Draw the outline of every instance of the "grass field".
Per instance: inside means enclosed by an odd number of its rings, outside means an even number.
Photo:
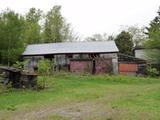
[[[45,79],[46,83],[46,89],[38,91],[34,90],[12,90],[2,94],[0,94],[0,120],[160,120],[160,79],[146,78],[136,77],[118,76],[98,75],[94,76],[90,75],[76,75],[63,73],[48,77],[39,77],[39,80]]]

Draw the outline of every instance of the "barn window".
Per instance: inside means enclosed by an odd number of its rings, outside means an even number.
[[[97,53],[91,53],[93,54],[89,54],[89,58],[92,58],[99,57],[101,56]]]

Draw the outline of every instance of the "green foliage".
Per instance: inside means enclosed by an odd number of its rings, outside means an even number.
[[[4,82],[3,84],[4,80],[3,79],[5,78],[1,78],[1,75],[0,77],[0,95],[3,94],[11,92],[13,89],[11,83],[5,84]]]
[[[14,68],[21,69],[21,71],[24,67],[24,66],[28,64],[28,61],[26,60],[24,61],[16,61],[13,65]]]
[[[26,18],[27,22],[32,23],[38,23],[42,16],[42,11],[39,9],[34,8],[30,8],[28,13],[26,14]]]
[[[1,119],[12,119],[16,118],[17,119],[25,114],[29,114],[34,112],[38,110],[45,111],[46,114],[43,114],[43,119],[47,119],[48,116],[50,120],[55,119],[62,119],[67,114],[62,114],[59,111],[72,112],[71,116],[83,112],[87,109],[91,115],[97,115],[92,119],[98,119],[97,114],[103,118],[98,120],[107,120],[101,113],[106,113],[109,111],[116,113],[111,116],[107,116],[114,119],[115,114],[118,112],[122,119],[124,118],[128,120],[136,119],[137,120],[145,119],[158,120],[160,117],[159,111],[160,109],[160,93],[159,95],[160,79],[150,78],[137,77],[121,76],[95,75],[77,75],[66,73],[59,73],[52,76],[41,76],[37,79],[45,79],[45,80],[49,86],[48,88],[40,91],[26,90],[14,90],[5,94],[0,94],[0,113]],[[42,119],[38,117],[39,111],[36,115],[30,116],[33,119]],[[56,113],[60,113],[58,115],[63,117],[56,117]],[[87,119],[90,119],[90,115],[89,117],[87,113]],[[51,110],[55,110],[55,115]],[[144,115],[144,113],[147,114],[147,118]],[[85,116],[82,117],[85,119]],[[137,119],[137,115],[139,118]],[[12,108],[14,111],[13,113]]]
[[[42,75],[49,75],[50,73],[53,69],[54,65],[53,61],[51,61],[47,59],[43,59],[43,60],[38,61],[38,73]]]
[[[4,85],[2,84],[0,84],[0,93],[1,95],[4,91]],[[0,81],[1,83],[2,79],[0,76]]]
[[[16,48],[14,48],[9,49],[8,47],[8,50],[1,50],[1,58],[2,56],[1,60],[4,61],[1,63],[6,64],[8,63],[8,65],[10,65],[14,63],[21,58],[20,57],[20,56],[24,50],[24,48],[18,48],[14,47]],[[21,45],[20,47],[22,47]]]
[[[23,69],[23,62],[18,61],[17,60],[15,64],[13,64],[13,67],[19,69]]]
[[[73,33],[73,29],[69,26],[71,25],[67,23],[65,19],[61,14],[61,6],[55,6],[46,14],[48,15],[43,15],[43,13],[40,9],[32,8],[29,11],[26,15],[22,16],[9,9],[5,10],[0,13],[0,64],[6,64],[11,65],[21,58],[20,57],[20,56],[24,50],[24,46],[25,47],[29,44],[45,43],[54,42],[70,41],[79,39],[77,35]]]
[[[66,23],[66,22],[65,18],[61,15],[61,6],[55,6],[47,13],[44,27],[44,34],[43,32],[44,39],[43,37],[44,41],[44,42],[49,43],[55,42],[70,41],[74,39],[77,39],[77,36],[73,34],[73,30],[70,28],[70,24]]]
[[[159,71],[155,68],[150,66],[148,66],[147,69],[147,74],[151,77],[156,77],[160,75]]]
[[[133,47],[132,37],[129,32],[122,31],[119,35],[117,35],[116,39],[115,37],[115,42],[118,48],[119,48],[119,52],[122,53],[130,55],[132,55],[132,51]]]
[[[122,29],[124,29],[128,32],[129,32],[132,37],[132,41],[134,45],[134,47],[141,47],[144,43],[145,42],[147,37],[144,31],[145,31],[145,28],[144,27],[140,27],[137,25],[133,25],[135,26],[124,26],[124,28]]]
[[[26,19],[25,26],[25,30],[24,34],[25,44],[33,44],[40,43],[41,41],[41,27],[39,23],[42,18],[42,11],[39,9],[34,8],[30,8],[29,12],[26,14],[25,19]]]
[[[3,63],[8,64],[13,63],[19,59],[19,55],[22,53],[23,49],[23,41],[22,36],[24,28],[24,18],[18,14],[8,9],[7,10],[1,13],[0,16],[0,53],[1,61],[3,61]]]
[[[156,62],[159,63],[160,63],[160,14],[159,12],[158,16],[155,17],[154,20],[153,19],[150,23],[150,25],[151,26],[147,27],[147,31],[146,35],[147,34],[149,38],[146,42],[145,45],[145,47],[148,49],[150,50],[146,50],[148,56],[151,60]]]

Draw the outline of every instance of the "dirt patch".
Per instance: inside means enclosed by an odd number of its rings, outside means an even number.
[[[11,113],[13,114],[17,114],[17,115],[11,118],[7,118],[7,119],[12,120],[52,120],[55,118],[55,120],[96,120],[112,120],[117,118],[115,117],[120,115],[117,115],[122,113],[120,112],[127,112],[127,110],[118,108],[118,107],[110,105],[109,102],[107,105],[106,103],[107,101],[100,99],[98,99],[98,100],[90,102],[85,102],[77,103],[66,105],[56,105],[44,106],[37,109],[35,109],[31,111],[25,111],[27,112],[22,111],[18,111]],[[54,117],[56,116],[56,118]],[[57,117],[58,116],[60,117]]]
[[[151,118],[148,113],[137,112],[133,110],[130,110],[126,107],[122,107],[111,104],[114,100],[117,100],[123,98],[121,97],[130,96],[135,96],[135,95],[134,91],[132,94],[132,88],[131,91],[127,91],[128,92],[127,94],[125,93],[126,91],[121,92],[123,94],[119,94],[119,92],[115,93],[108,93],[102,97],[88,101],[83,102],[71,103],[68,104],[64,103],[60,104],[56,104],[44,105],[36,107],[32,109],[28,108],[30,109],[21,110],[19,109],[15,111],[5,111],[5,117],[4,117],[3,116],[3,113],[0,113],[1,117],[3,117],[2,119],[0,119],[1,120],[118,120],[135,119],[140,120],[144,118],[148,119]],[[6,116],[7,114],[8,116],[8,117]],[[144,115],[145,113],[145,117]]]

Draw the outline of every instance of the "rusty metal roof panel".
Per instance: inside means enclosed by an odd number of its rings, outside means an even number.
[[[119,51],[114,41],[106,41],[102,42],[102,41],[100,42],[71,42],[55,43],[39,44],[28,45],[25,50],[23,54],[21,55],[25,56],[36,55],[55,54],[59,54],[76,53],[74,54],[79,53],[106,53],[117,52]]]

